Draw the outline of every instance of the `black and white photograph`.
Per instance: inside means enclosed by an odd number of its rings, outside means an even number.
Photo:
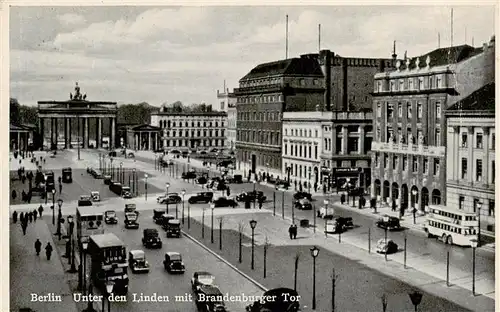
[[[4,274],[12,312],[197,312],[424,312],[495,311],[495,146],[495,32],[499,11],[496,2],[426,4],[328,3],[223,3],[150,4],[97,1],[64,4],[2,4],[7,43],[5,102],[9,96],[9,135],[2,141],[9,167],[3,200],[9,202],[5,238],[9,256]]]

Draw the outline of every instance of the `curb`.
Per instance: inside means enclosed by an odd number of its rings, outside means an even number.
[[[265,292],[268,290],[268,289],[258,282],[245,273],[240,270],[228,261],[207,247],[202,243],[190,235],[183,231],[181,231],[185,236],[217,258],[223,262],[235,271],[251,282],[259,288]]]

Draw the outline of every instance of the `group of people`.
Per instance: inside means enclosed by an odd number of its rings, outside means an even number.
[[[47,244],[45,248],[47,260],[50,260],[53,250],[53,248],[49,241]],[[39,256],[41,250],[42,244],[39,239],[37,239],[34,244],[36,255]]]
[[[27,228],[29,223],[36,222],[38,215],[41,217],[44,210],[41,204],[38,208],[38,210],[36,209],[32,210],[34,211],[25,212],[21,212],[19,215],[19,219],[23,233],[23,235],[26,235]],[[14,211],[12,217],[14,223],[17,223],[18,217],[18,215],[17,211]]]
[[[289,233],[290,239],[296,239],[297,237],[298,228],[296,224],[294,223],[291,225],[290,226],[288,231]]]

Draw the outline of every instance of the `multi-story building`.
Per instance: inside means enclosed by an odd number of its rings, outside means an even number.
[[[163,142],[163,146],[165,150],[176,150],[180,151],[193,150],[209,150],[213,148],[222,149],[225,147],[224,141],[225,141],[227,118],[227,113],[223,112],[169,112],[164,107],[160,112],[151,115],[151,125],[162,128],[163,134],[162,138]]]
[[[282,173],[292,184],[301,183],[306,187],[322,184],[329,186],[342,184],[342,181],[351,182],[355,185],[365,188],[370,185],[370,167],[371,159],[368,153],[371,146],[373,133],[372,128],[373,117],[371,112],[354,112],[318,111],[316,112],[284,112],[283,117],[283,162]]]
[[[230,151],[234,151],[236,146],[236,124],[237,120],[236,103],[237,98],[234,94],[229,92],[229,89],[225,89],[225,92],[220,92],[217,89],[217,98],[220,104],[218,110],[227,112],[227,117],[225,145]]]
[[[495,54],[489,46],[477,49],[467,45],[454,47],[441,48],[419,57],[403,62],[397,61],[396,70],[375,74],[373,102],[375,136],[372,146],[372,175],[373,187],[371,191],[372,196],[377,196],[389,204],[394,199],[402,210],[412,206],[424,212],[429,203],[440,204],[445,202],[445,172],[446,124],[443,111],[453,103],[471,93],[493,76],[490,72],[495,67],[490,65]]]
[[[445,114],[447,118],[447,177],[446,186],[447,206],[468,212],[479,213],[480,219],[481,233],[488,233],[494,236],[495,226],[495,84],[491,83],[474,92],[466,98],[458,102],[448,109]]]
[[[237,138],[236,145],[237,151],[238,169],[248,172],[268,174],[274,177],[281,175],[282,117],[283,111],[306,110],[314,111],[318,106],[323,104],[322,99],[324,91],[323,76],[321,69],[317,61],[309,58],[293,58],[284,60],[258,65],[239,81],[239,87],[234,90],[237,100]]]

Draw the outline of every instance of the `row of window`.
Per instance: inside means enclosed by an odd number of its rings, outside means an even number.
[[[285,163],[284,170],[285,174],[289,175],[288,174],[287,170],[289,170],[291,176],[298,178],[303,178],[308,179],[309,177],[313,178],[315,174],[315,173],[311,166],[292,164]]]
[[[484,148],[483,147],[483,134],[481,131],[480,133],[476,133],[475,140],[475,148],[480,149]],[[461,137],[461,148],[467,148],[468,146],[468,138],[469,136],[467,132],[462,132]],[[487,147],[493,151],[495,148],[495,133],[491,132],[490,136],[491,138],[490,142],[486,142],[491,144]]]
[[[283,82],[283,78],[275,78],[268,77],[264,78],[244,81],[239,84],[240,88],[252,87],[268,85],[276,84],[280,84]]]
[[[429,220],[429,226],[430,226],[441,229],[447,231],[465,235],[476,235],[476,229],[474,228],[464,228],[443,223],[435,221]]]
[[[475,170],[476,174],[475,179],[476,182],[482,182],[483,180],[483,160],[481,159],[476,159],[475,166]],[[469,164],[467,158],[462,158],[461,161],[461,179],[463,180],[467,179],[468,175]],[[490,168],[492,183],[493,185],[495,182],[495,161],[494,159],[491,163],[491,168]],[[486,183],[490,183],[487,180]]]
[[[178,147],[188,147],[191,145],[189,144],[190,140],[178,140],[166,139],[165,143],[167,147],[173,146],[172,147],[180,146]],[[201,140],[199,146],[204,147],[210,147],[215,146],[215,147],[219,146],[223,147],[224,145],[224,140],[210,140],[206,139],[208,140]],[[192,147],[194,147],[195,146],[190,146]]]
[[[438,75],[429,76],[423,77],[410,77],[390,80],[388,85],[384,80],[377,80],[375,83],[375,92],[392,91],[419,90],[440,88],[444,88],[443,81],[444,77],[443,73]]]
[[[412,128],[410,127],[406,129],[406,135],[402,132],[402,128],[398,126],[397,134],[394,133],[392,126],[386,126],[386,143],[394,143],[427,145],[429,144],[424,137],[422,129],[417,129],[417,137],[413,136]],[[441,130],[438,128],[434,130],[434,146],[441,146]],[[380,127],[377,126],[375,135],[376,141],[381,142],[382,140],[381,136]]]
[[[275,121],[280,122],[281,120],[281,114],[278,110],[273,112],[238,112],[238,120],[243,121],[252,121],[256,120],[263,121]]]
[[[310,129],[298,129],[294,128],[290,129],[286,128],[284,129],[285,133],[285,136],[291,135],[289,136],[304,137],[312,137],[312,130]],[[318,136],[318,130],[316,129],[315,128],[314,132],[316,139]]]
[[[246,142],[261,143],[269,145],[277,145],[281,146],[281,142],[280,133],[278,132],[252,130],[237,130],[237,140],[240,141]]]
[[[420,161],[418,156],[403,155],[402,158],[403,158],[402,171],[408,171],[409,159],[410,157],[412,164],[411,172],[418,173]],[[395,155],[392,156],[392,163],[390,163],[390,158],[391,158],[388,154],[384,154],[383,165],[384,169],[392,168],[392,170],[398,170],[400,162],[401,156]],[[432,174],[436,176],[440,173],[440,158],[433,158],[433,167]],[[423,174],[429,174],[429,157],[423,157]],[[380,166],[380,161],[378,152],[375,155],[375,166],[378,167]]]
[[[276,103],[283,102],[284,98],[282,94],[275,94],[273,95],[264,95],[246,96],[242,96],[237,98],[237,103],[242,104],[247,104],[268,103]]]
[[[189,123],[190,122],[186,121],[184,123],[181,121],[178,122],[169,120],[160,120],[159,123],[160,124],[160,128],[174,128],[178,126],[179,127],[189,127]],[[199,120],[195,123],[195,121],[191,121],[191,127],[195,127],[195,124],[199,127],[203,124],[203,127],[207,127],[207,126],[211,127],[216,126],[214,127],[219,127],[219,123],[218,121],[213,122],[209,122],[203,121],[203,123],[202,124]],[[224,123],[225,122],[221,121],[220,126],[224,128]]]
[[[398,118],[403,118],[404,111],[406,112],[406,119],[410,119],[414,118],[412,111],[412,103],[407,102],[405,106],[400,102],[397,105],[397,114]],[[394,118],[395,116],[394,103],[390,103],[386,102],[386,116],[390,119]],[[436,120],[439,120],[442,116],[442,108],[440,102],[436,102],[434,107]],[[423,107],[422,103],[417,103],[417,116],[416,116],[419,120],[423,118]],[[377,117],[382,117],[382,104],[377,102]],[[405,111],[403,108],[406,107]]]
[[[487,215],[493,217],[495,216],[495,200],[490,199],[488,205]],[[481,208],[483,208],[479,198],[473,198],[473,212],[475,213],[479,213],[479,207],[481,204]],[[463,210],[465,206],[466,197],[461,195],[459,197],[459,207],[457,207],[461,210]]]
[[[312,159],[312,146],[310,145],[307,146],[302,144],[292,144],[294,143],[290,144],[290,156],[301,157]],[[318,160],[318,147],[316,144],[314,147],[314,159]],[[288,145],[286,142],[284,145],[284,156],[288,155]]]
[[[203,137],[207,137],[207,133],[209,137],[214,137],[212,136],[218,137],[219,135],[219,130],[191,130],[185,129],[187,130],[179,130],[178,135],[179,133],[179,137],[190,137],[188,136],[195,137],[201,137],[201,134],[203,134]],[[168,137],[174,137],[174,139],[177,135],[177,131],[175,130],[170,131],[165,131],[165,136]],[[221,137],[224,137],[225,133],[225,130],[221,130],[220,135],[221,133]]]
[[[251,164],[252,160],[252,155],[256,155],[255,156],[256,165],[259,166],[271,168],[275,168],[280,169],[281,167],[281,157],[261,154],[259,152],[242,150],[238,150],[239,155],[241,155],[241,157],[242,161]]]

